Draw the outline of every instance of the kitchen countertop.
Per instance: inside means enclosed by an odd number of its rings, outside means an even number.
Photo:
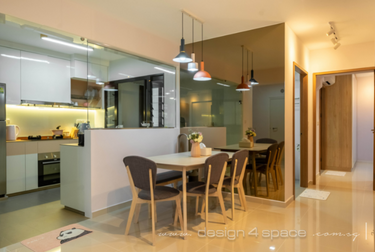
[[[69,144],[61,144],[61,146],[65,146],[76,147],[85,147],[83,146],[79,146],[78,143],[71,143]]]
[[[78,142],[78,139],[68,138],[65,138],[61,139],[44,139],[32,140],[26,139],[28,140],[22,140],[8,141],[5,142],[9,143],[15,143],[30,142],[48,141],[52,141],[55,140],[53,141],[69,140],[77,140]]]

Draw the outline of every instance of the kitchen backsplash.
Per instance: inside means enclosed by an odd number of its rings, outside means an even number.
[[[10,120],[10,124],[14,124],[20,126],[20,132],[19,136],[40,135],[52,135],[52,129],[56,129],[57,126],[61,125],[61,129],[65,132],[70,132],[76,121],[82,119],[86,120],[88,114],[86,109],[51,108],[7,105],[6,108],[6,117]],[[92,128],[104,128],[104,110],[89,110],[89,120]]]

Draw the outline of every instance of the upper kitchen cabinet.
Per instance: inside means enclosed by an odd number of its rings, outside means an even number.
[[[71,63],[71,77],[74,78],[81,79],[85,79],[89,78],[91,80],[95,80],[99,83],[100,82],[106,82],[108,79],[108,71],[106,66],[101,65],[93,63],[89,63],[87,66],[87,63],[82,61],[76,60],[72,60]]]
[[[15,104],[17,105],[21,103],[20,94],[20,85],[21,79],[20,72],[21,64],[20,55],[20,51],[4,47],[0,47],[0,83],[5,83],[7,91],[6,104]]]
[[[21,51],[21,100],[34,101],[61,103],[71,103],[70,90],[70,61],[39,54],[32,53]]]

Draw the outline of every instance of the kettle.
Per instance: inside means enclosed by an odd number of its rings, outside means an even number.
[[[20,130],[19,126],[15,125],[7,125],[6,128],[6,140],[9,141],[13,141],[17,140],[17,136],[19,135],[20,131]]]

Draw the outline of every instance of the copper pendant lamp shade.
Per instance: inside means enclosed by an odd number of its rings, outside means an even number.
[[[195,74],[193,79],[197,81],[206,81],[211,80],[211,75],[207,72],[204,70],[204,63],[205,62],[201,61],[201,70]]]
[[[203,52],[203,23],[202,26],[202,39],[201,44],[202,42],[201,50],[202,48],[202,59],[200,64],[201,66],[201,70],[197,72],[194,76],[193,80],[198,81],[207,81],[211,80],[211,75],[207,72],[204,69]]]
[[[236,91],[249,91],[250,89],[248,85],[244,82],[244,77],[242,73],[241,82],[242,83],[238,85],[236,89]],[[241,69],[243,73],[243,46],[242,47],[242,69]]]

